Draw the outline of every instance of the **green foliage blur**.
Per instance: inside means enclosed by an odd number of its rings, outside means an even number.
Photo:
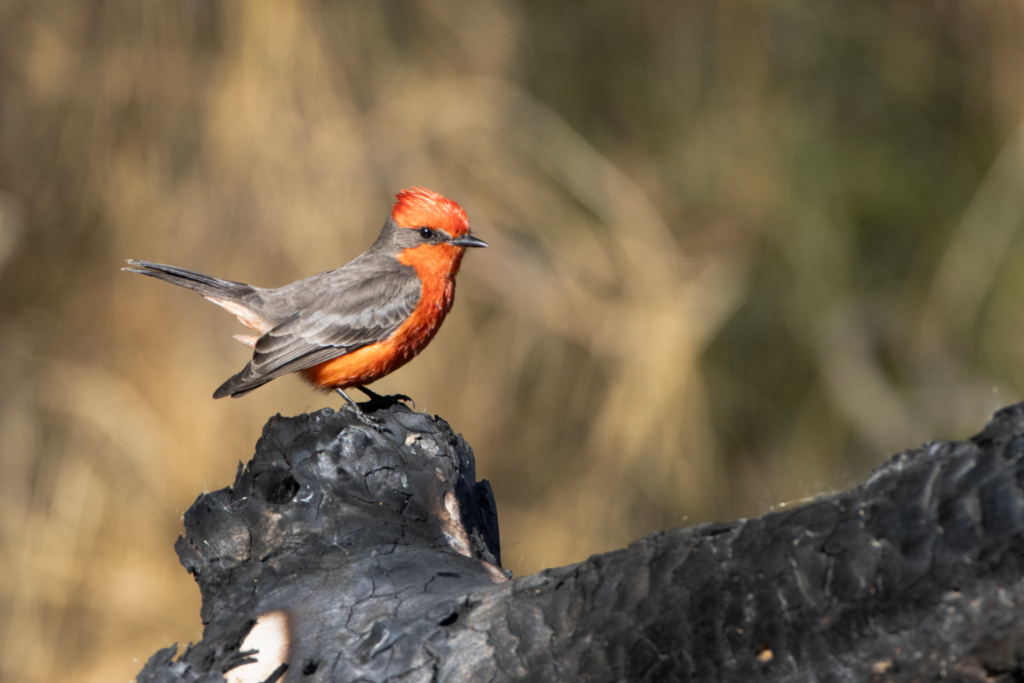
[[[130,679],[157,648],[201,638],[198,592],[172,552],[183,513],[200,492],[229,485],[268,417],[341,405],[288,377],[239,400],[211,401],[212,390],[243,366],[249,353],[230,338],[241,330],[232,318],[190,293],[118,271],[126,258],[160,261],[270,288],[345,263],[372,243],[400,188],[424,185],[458,201],[489,248],[466,255],[454,310],[428,350],[373,389],[406,394],[465,434],[497,495],[505,566],[522,575],[614,549],[655,530],[757,514],[855,483],[890,455],[932,438],[967,438],[1024,388],[1024,242],[1024,6],[1019,1],[787,0],[592,2],[466,0],[343,2],[0,0],[0,453],[0,681],[102,681]]]

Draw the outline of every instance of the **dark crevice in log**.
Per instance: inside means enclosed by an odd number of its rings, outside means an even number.
[[[265,664],[264,681],[279,674],[282,681],[614,681],[925,680],[1010,681],[1024,678],[1024,582],[1024,410],[1018,405],[999,412],[981,434],[965,442],[934,442],[892,458],[858,487],[762,518],[658,532],[617,551],[510,581],[500,567],[497,514],[489,485],[475,480],[472,450],[442,421],[394,404],[375,413],[385,428],[376,433],[345,410],[269,420],[252,459],[231,487],[201,496],[184,517],[186,532],[175,547],[203,593],[204,639],[175,659],[175,647],[160,651],[146,664],[139,682],[216,681]],[[263,641],[257,654],[247,652],[259,634],[277,625],[286,625],[277,640]]]

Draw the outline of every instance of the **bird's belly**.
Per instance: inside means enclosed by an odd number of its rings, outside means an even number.
[[[403,353],[394,345],[386,341],[370,345],[312,367],[300,371],[302,376],[313,385],[324,390],[343,389],[354,386],[367,384],[383,377],[402,366],[414,357],[418,351],[407,354]]]

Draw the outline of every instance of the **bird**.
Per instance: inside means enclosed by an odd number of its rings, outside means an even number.
[[[426,188],[414,187],[400,191],[377,240],[363,253],[342,267],[323,272],[278,288],[268,289],[213,277],[174,266],[130,259],[124,271],[149,276],[192,290],[231,313],[255,334],[233,336],[254,351],[251,359],[242,370],[225,381],[214,393],[212,398],[241,397],[279,377],[296,372],[316,389],[339,392],[349,407],[361,414],[361,408],[344,390],[355,387],[374,399],[380,396],[364,387],[405,365],[430,344],[454,303],[455,281],[466,249],[488,247],[486,242],[472,234],[467,215],[456,202]]]

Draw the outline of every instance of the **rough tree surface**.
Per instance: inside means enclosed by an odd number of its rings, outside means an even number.
[[[374,413],[385,426],[377,433],[345,410],[269,420],[250,463],[240,470],[233,487],[200,496],[185,517],[186,532],[175,548],[202,590],[204,638],[176,658],[174,646],[154,654],[138,678],[141,683],[191,681],[749,681],[1015,681],[1024,678],[1024,563],[1024,407],[1000,410],[982,433],[965,442],[934,442],[892,458],[859,487],[761,518],[661,532],[582,563],[510,580],[501,572],[496,511],[488,483],[475,481],[472,449],[441,420],[393,404]]]

